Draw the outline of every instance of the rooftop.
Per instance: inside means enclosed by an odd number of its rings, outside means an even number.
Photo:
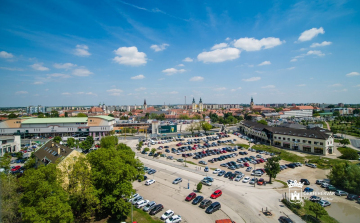
[[[82,123],[87,122],[88,117],[67,117],[65,118],[34,118],[23,121],[22,124],[43,124],[60,123]]]
[[[53,142],[53,140],[50,140],[34,153],[35,156],[40,160],[44,162],[43,160],[45,159],[51,162],[52,163],[56,163],[57,160],[60,159],[60,162],[62,160],[70,154],[73,150],[67,147],[57,143]]]

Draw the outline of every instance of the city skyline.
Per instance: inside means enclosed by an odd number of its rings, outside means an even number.
[[[264,3],[260,6],[251,2],[214,2],[200,3],[176,1],[171,3],[158,1],[147,2],[137,1],[125,1],[93,3],[63,2],[50,1],[45,4],[39,1],[25,2],[3,1],[0,16],[3,21],[0,46],[0,73],[3,85],[0,94],[0,107],[39,105],[52,106],[63,104],[70,106],[96,105],[100,101],[110,105],[134,105],[146,98],[149,104],[184,104],[185,95],[190,106],[193,97],[198,101],[200,96],[205,104],[248,104],[252,95],[256,104],[310,103],[349,104],[359,103],[358,98],[360,91],[359,43],[357,37],[360,21],[357,1],[327,1],[320,3],[297,2],[292,4],[273,1]]]

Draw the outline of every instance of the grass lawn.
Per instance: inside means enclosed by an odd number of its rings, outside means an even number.
[[[340,147],[336,149],[342,154],[344,154],[344,152],[348,150],[357,152],[358,151],[351,148],[345,147]]]
[[[195,165],[199,165],[191,161],[184,161],[184,162]]]
[[[276,180],[275,181],[280,183],[283,184],[283,187],[286,188],[288,187],[287,183],[283,181],[279,180],[274,179]]]
[[[249,148],[249,145],[247,144],[237,144],[235,145],[243,147],[247,149]]]
[[[305,162],[305,158],[297,155],[295,154],[282,149],[277,148],[272,146],[262,145],[255,145],[251,147],[256,150],[261,150],[266,151],[271,153],[275,153],[279,154],[280,152],[280,155],[279,155],[282,160],[285,160],[291,162],[299,162],[303,163]]]
[[[133,208],[133,221],[140,223],[164,223],[159,218],[150,216],[148,213],[143,211],[143,210],[135,208]],[[131,213],[130,213],[127,218],[126,221],[127,223],[131,223]]]
[[[347,162],[346,160],[338,159],[330,159],[317,156],[310,155],[305,157],[308,161],[310,163],[316,164],[317,166],[317,168],[324,169],[329,169],[336,163],[340,163]]]

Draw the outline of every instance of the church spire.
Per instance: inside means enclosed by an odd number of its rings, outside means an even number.
[[[146,99],[144,99],[144,105],[146,105]]]
[[[195,103],[195,100],[194,97],[192,103]]]
[[[201,97],[199,103],[202,103],[202,100]]]

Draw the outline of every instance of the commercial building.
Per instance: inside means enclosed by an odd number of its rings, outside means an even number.
[[[250,137],[255,139],[255,140],[264,142],[277,147],[309,153],[320,154],[324,155],[328,154],[332,154],[334,149],[334,141],[333,134],[326,130],[318,128],[312,129],[298,129],[282,127],[272,127],[261,124],[256,122],[248,121],[242,121],[239,125],[239,131]]]
[[[12,136],[0,136],[0,157],[2,157],[6,152],[11,153],[15,152],[19,152],[21,148],[21,140],[20,136],[16,135]]]
[[[42,105],[34,106],[30,105],[32,106],[28,106],[27,109],[27,114],[40,113],[38,112],[45,113],[45,109],[46,111],[45,107],[41,106]]]
[[[284,108],[283,113],[285,114],[280,115],[280,118],[287,118],[292,117],[299,118],[308,117],[312,117],[313,113],[313,109],[315,109],[311,106],[295,106],[290,108],[289,107],[289,111],[288,109],[285,110]]]

